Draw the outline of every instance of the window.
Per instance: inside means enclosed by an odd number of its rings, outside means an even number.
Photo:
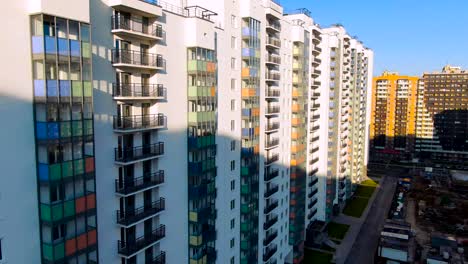
[[[230,205],[232,211],[235,207],[235,200],[231,200]]]
[[[237,28],[237,20],[235,15],[231,15],[231,25],[233,28]]]
[[[2,245],[3,239],[0,238],[0,260],[3,260],[2,249]]]
[[[231,257],[230,262],[230,264],[235,264],[235,257],[233,257],[235,256]]]
[[[230,228],[233,229],[235,228],[235,219],[233,219],[235,218],[231,219],[230,224]]]
[[[236,67],[236,58],[232,57],[231,60],[231,69],[235,69]]]
[[[231,171],[235,170],[235,160],[232,160],[230,164]]]
[[[235,180],[231,180],[231,190],[235,190]]]
[[[235,238],[232,238],[230,241],[230,247],[233,248],[235,244]]]
[[[56,226],[52,228],[52,240],[55,241],[64,238],[65,234],[65,225],[63,224]]]
[[[236,79],[232,78],[234,79],[231,79],[231,89],[232,91],[236,90]]]
[[[231,47],[232,49],[236,49],[236,37],[235,36],[231,36]]]
[[[231,151],[234,151],[236,148],[236,142],[237,141],[233,140],[231,142]]]
[[[237,100],[233,99],[231,101],[231,111],[235,111],[236,107],[236,101]]]
[[[234,131],[235,129],[235,120],[231,120],[231,131]]]

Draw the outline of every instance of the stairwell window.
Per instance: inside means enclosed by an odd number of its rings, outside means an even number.
[[[3,240],[4,239],[0,238],[0,260],[4,260],[3,259],[2,244]]]

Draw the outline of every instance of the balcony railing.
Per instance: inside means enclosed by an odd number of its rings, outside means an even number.
[[[160,251],[162,252],[147,263],[148,264],[166,264],[166,253],[164,251]]]
[[[316,148],[311,149],[309,153],[312,154],[318,151],[319,149],[319,147],[314,147]]]
[[[277,184],[276,186],[269,188],[265,191],[264,196],[266,198],[270,197],[270,196],[279,191],[279,187]]]
[[[148,173],[142,177],[134,178],[127,180],[116,180],[115,183],[116,192],[123,195],[127,195],[142,190],[159,185],[164,183],[164,170],[159,171],[154,173]]]
[[[154,215],[164,210],[165,208],[165,198],[160,198],[160,199],[146,206],[143,206],[135,209],[131,209],[124,211],[117,210],[117,223],[121,225],[127,226],[135,223],[146,218]]]
[[[277,251],[277,245],[273,245],[275,246],[268,248],[266,252],[264,253],[263,257],[263,261],[268,261]]]
[[[121,116],[114,116],[113,123],[114,130],[118,130],[123,132],[126,131],[152,129],[164,127],[166,122],[166,117],[162,114],[152,114],[148,115],[143,115]]]
[[[266,44],[269,45],[274,46],[279,48],[280,46],[281,48],[281,43],[280,39],[272,37],[267,37],[266,40]]]
[[[271,218],[264,223],[264,230],[268,230],[270,228],[276,223],[278,222],[278,217],[276,214],[275,216]]]
[[[309,176],[314,176],[316,172],[317,173],[318,172],[318,168],[317,168],[313,169],[313,170],[309,172]]]
[[[318,210],[316,209],[313,210],[313,211],[308,214],[308,219],[310,220],[314,215],[315,217],[315,213],[316,214]]]
[[[266,114],[278,114],[280,111],[280,107],[278,106],[268,106],[266,109]]]
[[[162,55],[143,52],[129,50],[123,49],[112,49],[112,64],[123,64],[135,66],[149,67],[157,69],[164,69],[165,63]]]
[[[132,255],[143,249],[160,240],[165,237],[165,225],[160,225],[159,227],[151,232],[133,240],[127,241],[118,241],[118,253],[127,257]]]
[[[318,157],[313,159],[312,159],[309,164],[312,165],[316,163],[319,159]]]
[[[272,56],[274,55],[267,54],[266,57],[266,62],[268,63],[281,64],[281,57],[277,56]]]
[[[264,242],[263,240],[263,245],[266,246],[270,244],[278,235],[278,231],[274,231],[276,232],[271,233],[265,237]]]
[[[281,24],[277,22],[271,21],[267,23],[267,27],[272,28],[278,31],[281,31]]]
[[[265,144],[266,149],[267,148],[271,148],[275,147],[279,145],[279,138],[272,138],[274,139],[267,140]]]
[[[309,182],[308,186],[310,187],[314,187],[313,186],[318,183],[318,178],[316,178],[310,182]]]
[[[162,84],[151,84],[129,83],[113,83],[113,97],[118,97],[122,99],[131,98],[145,99],[148,98],[166,98],[167,94],[165,89]]]
[[[307,209],[311,209],[316,203],[317,205],[318,199],[315,199],[313,200],[309,203],[307,207],[309,208]]]
[[[273,210],[278,207],[278,202],[277,200],[269,204],[265,207],[264,212],[266,214],[268,214]]]
[[[275,89],[270,87],[268,87],[265,92],[265,96],[268,97],[279,97],[280,95],[280,91],[279,89]]]
[[[144,22],[140,19],[133,17],[128,17],[120,15],[114,15],[111,20],[112,26],[112,30],[123,30],[141,34],[148,35],[154,38],[158,38],[163,39],[163,30],[161,25],[156,23],[150,24]]]
[[[280,73],[276,72],[267,71],[265,74],[265,79],[268,80],[279,81],[280,79]]]
[[[266,171],[265,176],[265,181],[269,181],[273,179],[278,176],[279,176],[279,169],[270,169]]]
[[[272,131],[274,130],[278,130],[280,126],[279,122],[274,122],[266,124],[265,128],[266,132]]]
[[[279,155],[277,154],[275,154],[269,157],[267,157],[266,162],[267,166],[268,165],[279,160]]]
[[[132,162],[148,158],[156,157],[164,154],[164,142],[159,142],[154,144],[149,144],[138,147],[122,147],[114,149],[115,159],[116,162],[123,163]]]

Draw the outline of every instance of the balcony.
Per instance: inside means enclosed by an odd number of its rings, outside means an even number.
[[[268,246],[277,236],[278,238],[278,231],[275,230],[274,232],[267,235],[264,240],[263,243],[264,246]]]
[[[311,98],[314,99],[318,99],[320,97],[320,93],[318,92],[314,92],[311,94]]]
[[[267,37],[266,40],[266,46],[267,48],[280,49],[281,47],[281,43],[280,39],[273,37]]]
[[[266,206],[264,209],[264,214],[268,214],[276,208],[278,207],[278,202],[276,199],[275,201],[267,205]]]
[[[315,189],[310,193],[308,194],[308,198],[312,198],[314,195],[318,193],[318,189],[317,188]]]
[[[311,209],[316,203],[317,205],[318,199],[317,198],[313,200],[308,204],[307,208],[308,206],[308,209]]]
[[[319,119],[320,117],[320,115],[318,114],[316,115],[314,115],[310,118],[314,121],[315,121]]]
[[[267,189],[264,194],[264,197],[267,198],[268,198],[274,194],[279,191],[279,186],[278,185],[268,188]]]
[[[268,169],[270,170],[266,170],[265,175],[265,179],[263,180],[267,181],[270,181],[276,177],[279,176],[279,169]]]
[[[272,87],[267,87],[265,91],[265,97],[272,98],[276,98],[280,96],[280,90],[278,89],[276,89]]]
[[[268,82],[275,82],[280,80],[280,73],[276,71],[266,71],[265,74],[265,80]]]
[[[277,131],[279,128],[280,127],[279,122],[273,122],[266,124],[265,128],[265,132],[267,133],[271,133]]]
[[[132,133],[145,131],[163,128],[166,123],[166,117],[162,114],[152,114],[150,115],[143,115],[121,116],[114,116],[113,121],[114,132],[119,133]]]
[[[271,228],[274,224],[278,222],[278,217],[276,214],[275,216],[269,219],[267,219],[263,226],[265,231],[266,230],[267,230]]]
[[[112,33],[118,35],[123,36],[127,36],[149,40],[163,40],[163,30],[161,25],[156,23],[150,24],[143,22],[141,19],[133,17],[128,17],[121,15],[114,15],[111,20],[112,26]]]
[[[319,136],[314,136],[316,137],[312,137],[310,141],[310,143],[313,143],[319,140]]]
[[[309,172],[309,176],[313,176],[318,172],[318,168],[317,168],[313,169],[313,170]]]
[[[132,194],[150,189],[158,186],[164,183],[164,170],[159,171],[154,173],[149,173],[141,177],[121,181],[117,179],[115,182],[116,193],[123,196],[127,196]]]
[[[158,0],[110,0],[109,5],[116,10],[117,10],[140,15],[148,17],[155,17],[162,16],[162,7],[159,5]]]
[[[166,253],[163,251],[161,251],[160,254],[155,257],[151,260],[149,260],[147,264],[166,264]]]
[[[118,252],[119,254],[128,258],[133,256],[139,252],[153,245],[160,240],[165,237],[165,225],[161,225],[151,232],[133,240],[127,241],[118,241]]]
[[[154,159],[159,157],[164,154],[164,142],[159,142],[154,144],[147,144],[142,146],[136,147],[120,147],[114,149],[115,159],[115,163],[119,165],[127,165],[146,160]]]
[[[266,30],[267,30],[271,32],[278,33],[281,31],[281,24],[279,22],[273,21],[269,21],[268,23],[267,21]]]
[[[318,157],[313,159],[312,159],[309,164],[312,165],[316,163],[317,161],[318,163],[319,158]]]
[[[132,226],[139,222],[147,219],[153,217],[165,209],[165,198],[160,198],[160,199],[148,205],[140,207],[135,209],[131,209],[124,211],[117,210],[117,224],[128,227]]]
[[[309,153],[312,154],[318,151],[319,149],[319,147],[314,147],[316,148],[311,149]]]
[[[136,51],[121,49],[112,49],[112,63],[114,67],[122,68],[124,70],[131,68],[136,69],[163,70],[165,69],[165,62],[162,55]]]
[[[265,115],[275,115],[279,114],[280,110],[280,107],[278,106],[269,106],[267,107],[266,107],[265,111]]]
[[[318,178],[316,177],[310,182],[309,182],[308,186],[311,187],[312,187],[316,184],[318,183]]]
[[[279,160],[279,154],[273,154],[275,155],[271,155],[269,158],[268,156],[265,162],[265,166],[271,165],[273,163]]]
[[[267,54],[266,57],[266,64],[278,65],[281,64],[281,57],[279,55],[275,55]]]
[[[313,126],[310,130],[310,132],[314,132],[319,130],[319,126],[317,125],[318,126]]]
[[[318,210],[316,209],[313,210],[313,211],[308,214],[308,216],[307,216],[309,220],[313,218],[316,214]]]
[[[268,248],[264,254],[263,255],[263,261],[265,262],[269,260],[277,251],[277,245],[275,245],[273,246]]]
[[[113,83],[113,96],[114,100],[123,101],[129,100],[129,101],[152,100],[162,100],[166,99],[167,95],[166,90],[162,84],[154,84],[124,83]]]
[[[271,149],[279,146],[279,138],[273,138],[268,140],[265,143],[265,149]]]

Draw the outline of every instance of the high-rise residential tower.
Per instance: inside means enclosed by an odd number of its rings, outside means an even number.
[[[419,81],[419,77],[413,76],[404,76],[391,72],[384,72],[382,75],[373,79],[372,109],[370,139],[372,156],[376,159],[383,158],[395,158],[400,159],[406,157],[410,157],[414,152],[415,146],[416,128],[417,96]]]
[[[2,140],[2,169],[13,176],[0,178],[0,214],[0,243],[3,260],[13,263],[153,263],[268,263],[302,263],[307,229],[317,221],[327,222],[341,209],[353,190],[353,184],[362,180],[365,175],[369,120],[370,77],[373,55],[363,44],[348,35],[343,27],[321,28],[304,8],[286,15],[277,1],[143,0],[87,0],[83,1],[19,0],[6,3],[7,16],[15,25],[4,29],[11,36],[0,56],[9,65],[1,65],[6,85],[0,88],[0,109],[12,129],[1,138],[9,139],[13,130],[17,140]]]

